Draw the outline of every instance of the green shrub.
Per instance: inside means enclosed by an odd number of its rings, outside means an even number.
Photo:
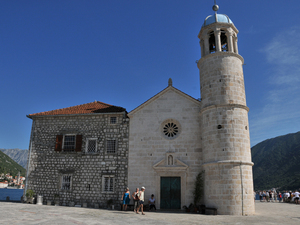
[[[26,191],[26,197],[28,198],[32,198],[35,194],[33,190],[29,189]]]
[[[204,186],[203,175],[204,171],[201,171],[197,176],[196,178],[194,191],[193,192],[194,200],[194,204],[196,207],[197,203],[199,203],[203,196],[204,192]]]

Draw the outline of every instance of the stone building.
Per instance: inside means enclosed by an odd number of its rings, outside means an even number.
[[[248,108],[246,104],[243,71],[242,66],[245,60],[238,54],[237,35],[238,31],[228,16],[216,13],[218,6],[214,5],[215,14],[206,18],[198,36],[200,40],[201,58],[197,64],[200,71],[201,102],[195,99],[173,87],[170,79],[168,87],[132,111],[128,115],[130,119],[129,160],[128,179],[130,188],[146,186],[146,198],[150,198],[151,193],[155,195],[158,208],[165,208],[178,209],[193,202],[193,194],[196,177],[200,171],[204,171],[204,197],[202,201],[207,207],[213,207],[218,209],[218,214],[241,215],[250,215],[254,213],[252,166],[250,145],[248,117]]]
[[[107,205],[107,201],[111,199],[117,203],[127,184],[128,148],[129,121],[126,110],[121,107],[117,107],[96,101],[94,102],[62,109],[27,115],[33,120],[30,143],[30,152],[28,158],[28,168],[27,173],[28,181],[26,189],[33,189],[37,194],[42,195],[45,201],[53,201],[55,195],[59,195],[61,205],[69,205],[71,202],[82,205],[84,202],[93,207],[96,203],[104,207]]]
[[[101,108],[105,104],[97,102],[71,108],[29,115],[33,120],[31,143],[29,158],[28,187],[50,199],[55,193],[59,193],[64,201],[88,201],[92,204],[98,202],[104,202],[109,199],[120,200],[124,187],[128,185],[132,192],[137,187],[146,186],[145,198],[146,203],[151,194],[155,195],[157,209],[182,209],[183,205],[193,204],[193,194],[196,177],[202,170],[204,175],[204,195],[202,202],[208,207],[217,208],[218,214],[237,215],[249,215],[254,214],[252,167],[248,118],[248,108],[246,104],[243,70],[244,59],[238,53],[237,37],[238,31],[229,17],[223,14],[217,14],[218,6],[214,5],[215,14],[207,17],[204,21],[198,36],[200,40],[201,57],[197,64],[200,71],[200,84],[201,100],[197,100],[174,87],[170,78],[166,88],[130,112],[127,117],[125,109],[111,106],[111,111]],[[114,151],[109,150],[111,145],[116,146]],[[68,150],[69,143],[72,143],[72,151]],[[85,111],[76,110],[84,106]]]

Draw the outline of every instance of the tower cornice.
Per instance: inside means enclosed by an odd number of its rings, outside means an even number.
[[[202,166],[215,165],[230,165],[228,164],[235,165],[245,165],[252,166],[255,164],[252,162],[245,161],[233,160],[223,160],[219,161],[215,161],[203,163]]]
[[[239,104],[221,104],[219,105],[213,105],[207,106],[202,109],[201,109],[199,114],[201,115],[204,112],[211,109],[220,108],[240,108],[244,109],[248,112],[249,112],[249,108],[247,106]]]
[[[243,64],[244,64],[244,60],[242,56],[236,53],[232,52],[218,52],[210,54],[209,54],[202,57],[199,60],[197,64],[198,69],[199,67],[199,65],[205,60],[212,57],[221,56],[234,56],[240,59],[242,63]]]
[[[233,23],[227,23],[219,22],[217,23],[213,23],[204,27],[202,27],[198,35],[198,38],[201,39],[200,36],[201,38],[202,33],[207,31],[208,30],[213,30],[217,28],[218,29],[227,28],[231,27],[235,32],[237,35],[239,32],[238,30]]]

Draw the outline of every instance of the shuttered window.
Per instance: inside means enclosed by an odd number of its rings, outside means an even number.
[[[82,151],[81,150],[82,144],[82,135],[76,135],[76,147],[75,151],[78,152]]]
[[[61,151],[62,149],[62,147],[63,135],[57,135],[56,138],[55,151]]]
[[[74,135],[66,135],[64,136],[63,149],[65,151],[74,151],[76,146],[76,136]]]
[[[77,152],[81,151],[82,141],[82,135],[67,134],[65,135],[57,135],[56,138],[55,151],[59,151],[70,152],[76,151]]]

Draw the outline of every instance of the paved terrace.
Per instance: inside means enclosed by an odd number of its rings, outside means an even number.
[[[0,224],[75,224],[79,225],[102,224],[156,224],[154,225],[161,224],[207,224],[211,225],[220,224],[263,224],[267,225],[276,224],[291,224],[300,225],[300,205],[285,203],[267,203],[256,201],[256,215],[252,216],[228,216],[216,215],[218,216],[196,214],[180,212],[179,213],[169,212],[146,212],[146,215],[136,214],[131,211],[123,212],[123,211],[99,209],[81,208],[74,207],[38,205],[4,202],[0,202]]]

